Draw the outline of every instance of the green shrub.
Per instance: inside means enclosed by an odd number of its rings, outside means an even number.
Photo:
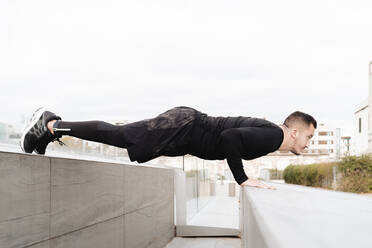
[[[319,165],[314,164],[310,165],[303,167],[303,171],[304,177],[303,175],[304,181],[304,185],[309,186],[313,186],[317,184],[318,180],[318,174],[317,170],[318,166]]]
[[[360,170],[358,169],[354,170],[351,168],[347,168],[349,169],[346,169],[338,183],[337,186],[336,190],[345,191],[345,192],[362,193],[366,193],[371,191],[372,189],[372,181],[371,174],[366,170]]]
[[[284,170],[283,177],[286,183],[289,183],[309,186],[320,187],[325,187],[330,188],[332,184],[333,175],[332,168],[337,164],[333,163],[318,163],[320,164],[300,165],[290,165]]]
[[[303,184],[304,178],[303,180],[303,175],[302,170],[303,172],[303,166],[295,165],[290,165],[286,167],[283,174],[283,177],[286,183],[299,184]]]
[[[339,190],[347,192],[364,193],[372,192],[372,155],[363,155],[361,156],[346,156],[339,162],[321,163],[306,165],[290,165],[283,171],[283,177],[286,183],[298,184],[317,187],[332,188],[333,178],[333,167],[336,167],[338,172],[336,190]]]
[[[338,167],[339,171],[342,175],[337,185],[337,190],[348,192],[359,193],[366,193],[372,191],[372,159],[371,155],[362,155],[360,156],[347,156],[343,158],[340,162]]]
[[[371,174],[372,172],[372,157],[369,155],[363,155],[359,156],[345,156],[339,163],[339,167],[338,165],[339,171],[340,171],[345,174],[347,169],[356,170],[365,170],[369,173]]]
[[[332,186],[333,180],[333,167],[337,167],[337,163],[336,162],[333,162],[329,163],[323,163],[319,164],[318,171],[319,180],[319,184],[315,186],[331,189],[333,185]]]

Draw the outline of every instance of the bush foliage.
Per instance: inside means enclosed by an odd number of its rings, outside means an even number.
[[[289,183],[310,186],[332,188],[332,181],[333,177],[332,168],[337,165],[334,163],[317,163],[319,164],[299,165],[289,165],[284,171],[284,179],[286,183]]]
[[[290,165],[283,171],[283,177],[286,183],[296,184],[316,187],[331,188],[341,191],[359,193],[366,193],[372,191],[372,157],[369,155],[364,155],[360,156],[345,156],[340,162],[320,163],[305,165]],[[334,175],[333,168],[336,167],[336,175]],[[336,179],[336,184],[333,183],[334,176]]]

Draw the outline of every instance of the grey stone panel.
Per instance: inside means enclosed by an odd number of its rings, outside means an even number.
[[[124,213],[132,212],[138,209],[142,209],[158,203],[162,202],[174,197],[174,171],[169,169],[156,168],[137,166],[124,165],[124,193],[125,197],[124,208]]]
[[[33,244],[40,241],[48,239],[49,231],[49,214],[35,214],[33,215],[20,217],[19,219],[15,219],[7,221],[0,223],[0,247],[3,248],[22,247]]]
[[[13,153],[1,152],[0,157],[0,247],[20,247],[28,245],[44,240],[48,239],[49,235],[50,175],[50,162],[48,158],[36,156]]]
[[[114,248],[124,248],[124,243],[123,245],[124,239],[123,235],[124,229],[123,216],[121,216],[116,218],[99,223],[93,225],[67,234],[50,240],[50,248]]]
[[[124,188],[123,183],[123,164],[107,163],[69,159],[51,158],[51,237],[53,237],[85,227],[106,220],[123,215]]]
[[[67,247],[150,247],[157,248],[163,247],[175,236],[174,215],[174,170],[146,167],[62,158],[53,158],[35,155],[0,152],[0,247],[54,248]],[[128,214],[124,215],[125,206]],[[128,217],[126,222],[124,226],[125,217]]]
[[[43,241],[39,243],[26,247],[28,248],[50,248],[49,244],[49,240],[45,241]]]
[[[161,202],[142,209],[139,209],[124,216],[124,248],[159,248],[163,247],[175,236],[174,213],[174,203],[173,199],[168,199],[167,201]]]
[[[155,213],[155,224],[156,222],[155,231],[155,235],[156,237],[154,241],[154,246],[152,247],[158,248],[163,247],[171,240],[175,237],[175,232],[174,207],[174,199],[169,197],[169,201],[166,201],[154,207]]]

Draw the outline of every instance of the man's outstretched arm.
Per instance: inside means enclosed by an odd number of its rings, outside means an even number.
[[[248,180],[248,178],[243,168],[242,159],[242,143],[240,134],[238,130],[234,129],[229,129],[221,132],[221,140],[222,148],[225,153],[226,158],[231,171],[236,181],[239,185]]]
[[[275,189],[275,188],[265,184],[256,179],[252,179],[248,178],[244,170],[242,159],[242,150],[243,148],[241,135],[238,129],[229,129],[221,132],[221,141],[223,148],[224,152],[225,152],[228,164],[236,182],[241,186],[249,186],[262,188]]]

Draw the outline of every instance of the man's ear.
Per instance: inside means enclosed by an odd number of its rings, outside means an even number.
[[[293,138],[297,138],[299,131],[298,129],[293,129],[291,133],[293,136]]]

